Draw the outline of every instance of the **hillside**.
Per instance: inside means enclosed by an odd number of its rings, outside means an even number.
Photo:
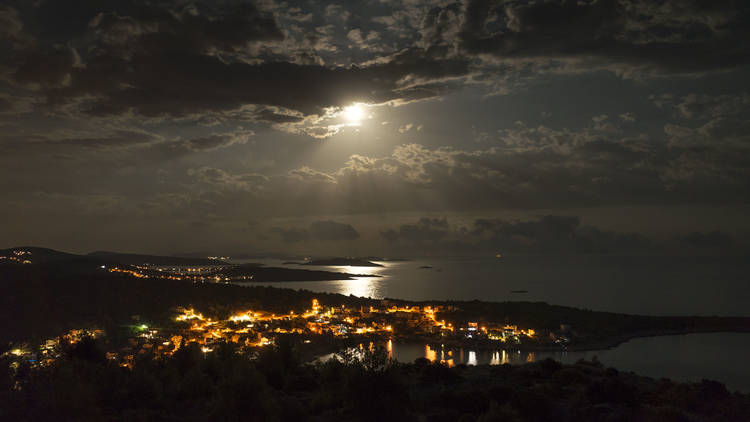
[[[50,366],[21,371],[13,375],[0,360],[0,419],[17,421],[48,420],[106,420],[359,421],[447,421],[484,422],[499,421],[520,422],[636,421],[671,422],[750,421],[750,395],[729,392],[721,383],[710,381],[692,384],[652,379],[604,367],[595,361],[565,365],[549,360],[517,366],[506,365],[450,368],[421,358],[412,363],[402,364],[389,361],[384,350],[379,349],[354,359],[345,357],[343,362],[334,359],[318,365],[302,364],[294,348],[283,342],[276,348],[268,347],[252,360],[225,344],[207,354],[194,344],[183,347],[167,360],[151,360],[148,355],[140,356],[131,370],[107,361],[96,341],[85,340],[67,349],[65,357]]]

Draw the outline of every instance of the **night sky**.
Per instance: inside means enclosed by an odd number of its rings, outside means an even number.
[[[747,252],[750,227],[750,2],[740,0],[418,1],[413,0],[325,1],[117,1],[3,0],[0,11],[0,201],[0,246],[39,245],[78,253],[100,249],[156,253],[283,253],[349,255],[450,255],[536,253],[726,254]]]

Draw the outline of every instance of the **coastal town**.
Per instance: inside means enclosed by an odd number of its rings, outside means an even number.
[[[286,336],[304,344],[316,343],[343,346],[384,345],[390,353],[394,341],[413,340],[454,345],[483,343],[493,345],[498,349],[512,349],[525,345],[551,341],[548,336],[541,340],[536,330],[506,323],[452,322],[441,318],[440,314],[456,310],[443,306],[400,306],[385,300],[380,301],[380,305],[354,308],[345,306],[325,306],[313,298],[310,308],[302,312],[279,314],[250,309],[235,313],[223,319],[207,316],[193,308],[177,308],[171,321],[158,324],[140,320],[138,315],[132,315],[132,323],[124,328],[130,335],[106,352],[106,357],[124,367],[132,367],[136,359],[143,356],[158,358],[170,356],[190,343],[195,343],[205,355],[211,353],[223,344],[229,344],[251,355],[262,348],[276,344],[280,336]],[[102,329],[90,328],[72,330],[56,338],[47,340],[38,345],[23,344],[13,345],[4,356],[12,358],[16,367],[25,361],[33,366],[51,364],[68,348],[85,338],[104,339],[103,343],[108,344],[106,334]],[[452,366],[453,360],[448,356],[441,356],[428,346],[424,356]]]
[[[123,274],[138,278],[153,278],[175,280],[182,280],[196,282],[210,282],[217,283],[233,281],[252,281],[253,275],[245,275],[230,277],[217,273],[225,267],[219,266],[193,267],[177,268],[163,268],[155,266],[139,265],[134,265],[130,268],[110,267],[102,266],[101,268],[109,272]]]
[[[141,357],[164,358],[191,344],[195,344],[206,356],[226,344],[252,356],[264,348],[275,345],[284,337],[311,351],[308,357],[353,348],[384,347],[391,356],[393,342],[419,342],[425,344],[425,358],[453,365],[451,351],[441,350],[447,347],[481,349],[499,351],[503,350],[565,348],[571,342],[572,332],[565,324],[555,331],[538,327],[522,327],[507,318],[497,322],[480,316],[464,317],[457,306],[449,304],[426,303],[410,304],[402,301],[372,300],[366,305],[357,306],[338,303],[323,303],[313,298],[307,309],[298,308],[287,312],[272,312],[262,309],[241,309],[222,313],[202,311],[190,306],[171,308],[171,317],[154,320],[133,314],[116,328],[95,326],[74,329],[48,340],[10,344],[2,356],[11,360],[13,365],[43,366],[52,363],[82,340],[93,337],[104,348],[108,359],[124,367],[133,367],[135,361]],[[252,270],[257,271],[261,267],[252,265],[242,268],[216,260],[215,264],[210,262],[198,265],[158,265],[145,263],[132,265],[98,264],[97,271],[141,279],[154,279],[226,285],[253,280]],[[16,263],[31,262],[32,251],[15,249],[3,255],[4,260]]]
[[[32,254],[30,251],[20,250],[14,250],[12,251],[8,251],[9,253],[4,254],[0,254],[0,264],[5,263],[3,262],[18,264],[32,264]]]

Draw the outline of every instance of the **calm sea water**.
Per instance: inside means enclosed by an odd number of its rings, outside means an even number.
[[[595,356],[607,367],[614,367],[622,371],[631,371],[641,375],[657,378],[666,377],[677,381],[698,382],[703,379],[713,379],[724,383],[729,390],[737,390],[750,393],[750,366],[746,364],[747,356],[750,356],[750,334],[740,333],[701,333],[697,334],[640,338],[631,340],[612,349],[582,352],[523,352],[502,350],[492,351],[474,351],[470,349],[431,347],[422,343],[394,343],[390,346],[392,358],[404,362],[411,362],[420,357],[424,357],[433,360],[443,360],[452,364],[464,363],[469,365],[486,364],[492,365],[505,363],[518,364],[551,358],[566,363],[574,363],[580,359],[590,360]]]
[[[512,300],[539,301],[594,310],[657,315],[721,315],[750,316],[750,259],[735,257],[664,257],[618,256],[513,256],[500,259],[434,259],[394,262],[381,262],[382,268],[358,267],[332,267],[286,266],[293,268],[318,269],[353,273],[381,275],[379,278],[318,282],[289,282],[268,284],[275,286],[377,298],[387,297],[414,300],[468,300],[503,301]],[[265,265],[283,266],[280,260],[262,260]],[[529,293],[511,293],[522,289]]]

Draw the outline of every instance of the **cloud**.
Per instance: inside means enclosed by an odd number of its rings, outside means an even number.
[[[403,134],[409,131],[413,126],[412,122],[407,124],[403,125],[398,128],[398,132],[402,134]]]
[[[255,133],[251,131],[240,131],[235,133],[217,134],[184,140],[179,140],[166,144],[164,148],[176,153],[202,152],[211,151],[239,144],[245,144],[250,137]]]
[[[399,229],[399,238],[411,242],[426,242],[439,240],[445,237],[448,231],[448,224],[446,219],[428,218],[423,217],[415,224],[402,225]]]
[[[371,31],[365,35],[359,28],[355,28],[347,33],[347,39],[354,43],[358,48],[366,50],[375,51],[382,51],[382,49],[373,43],[378,40],[381,36],[375,31]]]
[[[36,88],[46,99],[46,106],[52,109],[74,106],[80,114],[98,116],[119,116],[131,114],[151,118],[198,116],[202,114],[230,112],[249,105],[258,105],[256,120],[277,123],[298,122],[302,116],[293,114],[321,115],[326,107],[336,107],[355,102],[381,103],[389,101],[409,101],[439,95],[443,79],[468,75],[470,62],[458,57],[446,58],[413,46],[403,48],[368,62],[348,65],[298,61],[299,53],[285,50],[285,34],[274,17],[246,3],[228,7],[210,7],[204,4],[183,7],[135,4],[125,1],[119,7],[102,5],[85,26],[75,23],[59,26],[57,37],[63,37],[66,42],[40,43],[17,54],[9,61],[15,69],[14,78],[16,83]],[[375,31],[364,33],[350,31],[351,38],[370,50],[380,35]],[[91,14],[97,7],[90,5],[66,13],[81,13],[78,19]],[[278,108],[292,111],[292,114],[275,112]],[[63,46],[76,44],[79,48]]]
[[[610,69],[622,73],[637,69],[649,69],[661,72],[678,73],[725,69],[748,65],[748,46],[742,41],[748,37],[748,27],[743,24],[750,10],[746,3],[728,0],[719,2],[679,1],[652,2],[633,0],[510,2],[479,0],[467,0],[460,6],[453,4],[431,10],[422,30],[423,40],[432,45],[454,45],[469,54],[510,62],[530,61],[540,65],[548,65],[561,70],[580,68]]]
[[[336,178],[328,174],[313,169],[306,166],[301,168],[292,170],[287,175],[292,179],[297,180],[302,182],[323,183],[327,184],[329,183],[336,184]]]
[[[8,6],[0,6],[0,48],[21,49],[31,44],[33,40],[23,29],[24,26],[19,14],[18,10]]]
[[[674,116],[683,119],[704,122],[714,120],[718,118],[727,119],[744,119],[746,110],[750,109],[750,94],[746,93],[715,95],[691,93],[683,96],[676,96],[667,93],[663,94],[653,94],[648,98],[658,107],[671,111]]]
[[[71,152],[77,150],[97,150],[101,151],[157,144],[163,141],[162,137],[144,130],[130,129],[104,130],[98,134],[89,134],[85,132],[73,133],[68,132],[40,134],[7,134],[0,138],[0,150],[4,150],[10,153],[20,153],[43,152],[49,153],[58,152]]]
[[[393,243],[397,241],[399,239],[399,235],[397,231],[393,229],[386,229],[388,230],[381,231],[380,234],[381,238],[382,238],[389,243]]]
[[[476,219],[470,226],[450,225],[446,219],[422,218],[416,223],[402,225],[398,230],[390,229],[381,232],[381,237],[396,248],[404,247],[418,242],[425,252],[448,254],[466,254],[525,253],[640,253],[651,253],[652,242],[644,236],[634,233],[618,233],[580,224],[580,217],[548,215],[528,220]]]
[[[627,112],[629,113],[623,113],[618,116],[622,121],[627,122],[631,122],[631,123],[636,121],[636,117],[634,113]]]
[[[188,170],[188,175],[192,177],[200,184],[208,185],[214,189],[236,191],[244,193],[251,192],[258,194],[265,190],[265,185],[271,180],[264,175],[253,173],[231,174],[221,169],[209,167],[202,167]]]
[[[274,227],[269,230],[269,232],[278,236],[282,241],[290,243],[306,242],[312,240],[327,242],[350,241],[358,239],[361,235],[349,224],[341,223],[330,220],[315,221],[310,224],[308,229],[294,227],[290,228]]]
[[[493,146],[474,150],[449,147],[430,148],[420,144],[406,144],[395,147],[390,155],[381,156],[353,155],[328,172],[304,166],[259,181],[264,205],[260,208],[240,198],[226,200],[234,209],[245,207],[249,213],[256,214],[265,210],[269,213],[290,216],[304,212],[308,215],[316,215],[408,211],[462,211],[500,209],[558,209],[571,207],[684,204],[699,201],[703,204],[742,203],[746,189],[750,187],[750,166],[740,137],[733,141],[726,137],[726,131],[712,130],[714,137],[694,142],[686,141],[693,128],[684,132],[669,127],[669,137],[680,138],[669,142],[641,134],[625,135],[616,121],[598,115],[588,126],[577,130],[551,128],[542,125],[531,127],[521,124],[497,132],[486,140]],[[227,173],[224,184],[233,185],[232,174]]]
[[[310,224],[310,233],[313,238],[322,241],[330,241],[355,240],[359,237],[359,233],[349,224],[340,223],[329,220],[324,221],[316,221]]]
[[[24,84],[36,89],[52,91],[58,89],[69,87],[72,81],[70,76],[74,73],[78,58],[78,53],[70,47],[52,46],[46,46],[23,52],[20,62],[13,75],[14,80],[20,84]]]
[[[65,88],[46,91],[49,103],[62,105],[79,98],[92,98],[80,105],[81,112],[96,115],[113,115],[131,112],[148,117],[178,117],[201,113],[233,110],[249,103],[282,107],[308,114],[321,114],[324,107],[338,106],[357,101],[380,103],[393,100],[409,100],[437,96],[435,90],[400,84],[409,74],[432,79],[467,74],[467,63],[458,61],[443,62],[419,57],[422,53],[415,51],[405,51],[392,57],[386,62],[365,67],[330,67],[279,62],[272,63],[248,64],[237,62],[225,64],[218,58],[190,52],[166,51],[138,53],[128,60],[111,56],[111,51],[102,51],[99,56],[90,58],[85,67],[66,70],[66,63],[55,63],[56,72],[52,74],[35,75],[31,73],[24,77],[27,81],[54,87],[69,79]],[[131,64],[144,69],[144,73],[126,71]],[[158,92],[160,97],[158,102],[151,101],[152,96]],[[275,116],[264,113],[259,117],[267,119]],[[168,80],[158,76],[164,74],[172,75]],[[185,81],[189,81],[190,89],[185,89]],[[112,66],[119,62],[118,69]]]
[[[275,227],[270,229],[270,233],[274,234],[280,237],[282,241],[289,243],[294,243],[303,242],[309,240],[310,236],[307,230],[294,228],[287,229],[279,227]]]
[[[729,234],[719,231],[706,232],[708,233],[698,232],[692,232],[680,238],[680,241],[691,246],[701,248],[725,248],[733,246],[735,242],[734,238]]]
[[[696,1],[655,3],[631,0],[516,2],[466,0],[437,7],[433,4],[331,5],[297,5],[285,8],[266,2],[261,9],[250,3],[149,3],[126,1],[104,3],[87,1],[64,7],[56,2],[42,2],[34,13],[23,14],[9,7],[0,9],[0,17],[7,38],[15,40],[7,62],[17,84],[34,88],[46,99],[45,109],[74,111],[89,116],[125,116],[223,119],[224,112],[256,122],[268,122],[283,130],[285,124],[299,123],[307,116],[322,116],[327,108],[358,102],[399,104],[441,96],[470,82],[500,85],[512,73],[579,72],[606,69],[624,74],[632,71],[695,72],[730,69],[748,64],[747,27],[744,23],[750,15],[750,5],[730,0],[710,3]],[[318,125],[297,130],[320,139],[337,133],[331,125]],[[356,44],[356,51],[340,51],[346,42]],[[22,18],[32,23],[24,27]],[[32,27],[35,35],[25,34]]]

